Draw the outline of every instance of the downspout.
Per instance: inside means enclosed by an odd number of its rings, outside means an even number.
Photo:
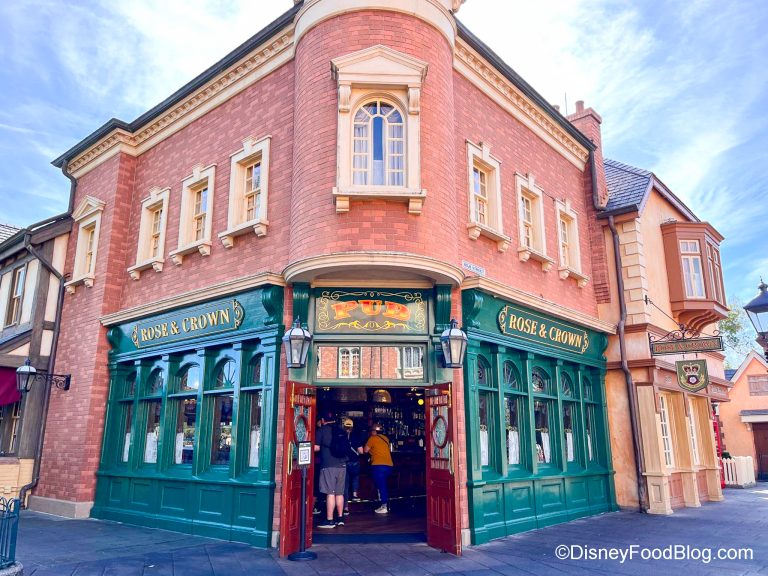
[[[619,236],[616,227],[613,215],[608,215],[608,225],[612,234],[617,283],[617,288],[620,311],[620,319],[617,326],[617,331],[619,338],[621,369],[624,374],[628,392],[632,437],[636,468],[638,499],[638,508],[640,513],[645,513],[646,511],[643,505],[646,497],[645,485],[642,473],[643,468],[642,451],[640,445],[640,437],[638,421],[636,391],[628,364],[625,335],[627,312],[622,271],[622,265]]]
[[[51,263],[30,244],[31,233],[27,233],[24,238],[24,248],[35,258],[39,261],[48,272],[56,277],[59,283],[57,303],[52,341],[46,369],[46,374],[52,374],[54,369],[61,326],[62,311],[65,292],[65,278]],[[21,487],[19,497],[22,507],[26,509],[26,493],[37,486],[40,476],[40,469],[47,418],[50,401],[50,386],[44,394],[39,436],[35,454],[32,478],[31,482]],[[62,164],[62,172],[71,182],[69,205],[67,214],[72,214],[77,182],[67,171],[67,161]]]
[[[640,513],[645,513],[644,503],[646,496],[645,484],[642,477],[643,463],[642,450],[640,444],[640,435],[637,417],[637,406],[636,391],[628,364],[625,329],[627,314],[622,268],[619,237],[613,215],[608,215],[608,225],[612,234],[617,283],[618,298],[620,309],[620,319],[617,326],[619,341],[621,369],[624,374],[628,393],[633,447],[637,480],[638,500],[638,509]],[[593,206],[597,212],[604,212],[605,208],[600,203],[597,179],[597,169],[594,149],[589,151]]]

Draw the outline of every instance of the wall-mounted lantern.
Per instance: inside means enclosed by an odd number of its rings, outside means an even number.
[[[17,390],[22,394],[28,393],[36,382],[37,383],[48,385],[52,385],[61,390],[69,390],[70,387],[71,375],[47,374],[38,374],[36,369],[31,364],[28,357],[24,364],[16,370],[16,378]]]
[[[458,322],[452,318],[450,327],[443,332],[440,338],[446,368],[462,368],[468,340],[466,335],[462,330],[458,328]]]
[[[287,368],[302,368],[306,366],[307,357],[312,338],[312,334],[301,326],[298,317],[291,328],[287,330],[282,339],[285,345],[287,364]]]

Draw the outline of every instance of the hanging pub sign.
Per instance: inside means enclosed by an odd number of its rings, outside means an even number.
[[[678,384],[685,390],[691,392],[696,392],[703,389],[708,386],[709,382],[706,360],[702,359],[696,360],[685,360],[676,362],[676,369]]]
[[[355,290],[333,289],[322,289],[316,295],[315,318],[315,333],[357,334],[365,333],[376,334],[427,334],[427,306],[421,291],[407,290],[389,290],[365,289]]]
[[[507,305],[502,307],[498,315],[498,322],[499,328],[504,335],[512,336],[573,352],[583,355],[590,346],[589,334],[586,330],[536,314],[512,305]]]
[[[654,340],[652,336],[649,337],[651,355],[654,356],[680,354],[702,352],[719,351],[723,351],[723,344],[722,337],[718,336],[693,338],[676,337],[683,332],[677,331],[670,334],[659,340]]]
[[[236,299],[226,301],[200,305],[139,322],[135,324],[131,333],[131,338],[135,346],[139,348],[169,343],[191,338],[210,335],[235,330],[242,324],[244,317],[244,308]]]

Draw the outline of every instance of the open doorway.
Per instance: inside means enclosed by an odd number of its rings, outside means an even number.
[[[385,388],[340,386],[321,388],[317,390],[317,413],[320,417],[327,414],[332,414],[338,427],[351,426],[350,437],[354,448],[369,446],[369,453],[349,457],[352,462],[359,461],[359,466],[349,466],[345,509],[349,513],[343,517],[343,524],[331,528],[320,528],[320,523],[326,520],[325,496],[318,491],[320,465],[315,466],[315,509],[312,540],[316,542],[409,542],[426,540],[427,518],[426,430],[425,389],[420,387],[393,387]],[[375,483],[371,459],[377,445],[387,447],[391,453],[392,469],[386,481],[388,496],[387,511],[382,513],[382,500]],[[359,469],[356,483],[354,469]]]

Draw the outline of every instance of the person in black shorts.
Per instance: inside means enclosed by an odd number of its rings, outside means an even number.
[[[327,529],[334,528],[338,525],[344,525],[343,514],[347,456],[339,457],[333,455],[331,447],[336,426],[336,416],[330,412],[323,415],[322,420],[322,425],[317,434],[314,448],[315,452],[320,452],[321,460],[319,482],[319,491],[326,496],[326,519],[318,524],[318,528]],[[334,521],[334,510],[337,514],[338,520]]]

